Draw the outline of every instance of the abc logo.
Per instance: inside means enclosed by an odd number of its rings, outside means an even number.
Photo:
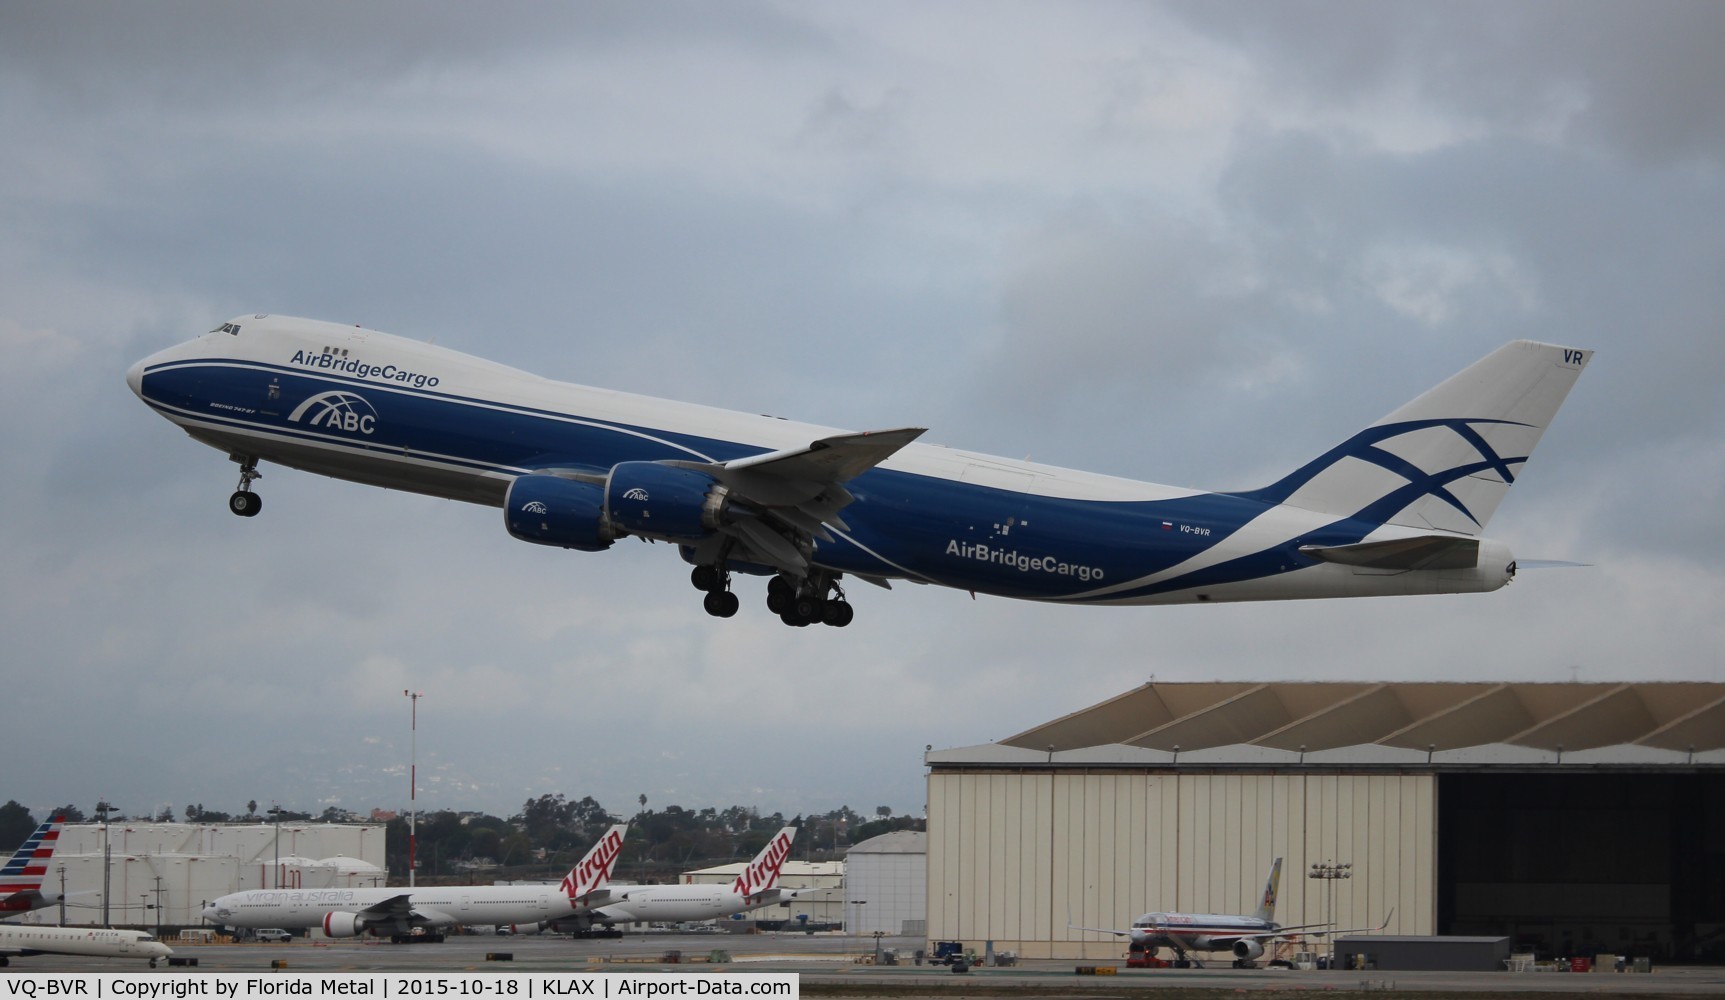
[[[304,401],[289,414],[288,420],[326,429],[368,435],[373,433],[377,417],[376,411],[367,400],[353,393],[342,391],[329,391],[312,396]]]

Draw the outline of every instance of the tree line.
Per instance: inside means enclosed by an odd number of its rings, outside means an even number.
[[[867,818],[845,805],[826,813],[784,817],[782,813],[763,814],[753,807],[687,809],[676,805],[649,810],[646,795],[639,796],[636,810],[626,815],[611,812],[590,796],[575,801],[558,792],[526,800],[518,813],[505,819],[480,812],[437,810],[418,815],[413,838],[419,880],[450,880],[560,877],[613,824],[626,821],[631,825],[616,875],[622,881],[668,881],[684,870],[748,860],[784,825],[800,827],[791,857],[798,860],[839,860],[851,845],[891,831],[925,829],[923,819],[894,815],[891,807],[879,806]],[[253,799],[240,814],[206,808],[200,803],[184,807],[185,823],[261,822],[375,822],[331,806],[318,814],[272,806],[261,813]],[[0,806],[0,848],[8,853],[27,838],[40,821],[15,800]],[[392,878],[406,878],[409,852],[409,816],[399,815],[386,820],[386,863]],[[169,807],[128,817],[110,809],[109,822],[175,822],[174,810]],[[74,824],[100,818],[101,803],[90,818],[75,804],[50,811]]]

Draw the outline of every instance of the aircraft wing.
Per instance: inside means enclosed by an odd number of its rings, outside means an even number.
[[[1332,923],[1316,923],[1312,924],[1283,926],[1273,931],[1238,935],[1239,938],[1269,939],[1284,936],[1291,932],[1302,932],[1309,928],[1330,928]],[[1391,908],[1384,921],[1376,927],[1366,927],[1310,931],[1309,936],[1322,936],[1372,931],[1373,932],[1382,932],[1393,918],[1395,909]]]
[[[1098,928],[1081,926],[1073,924],[1069,921],[1066,927],[1070,930],[1076,930],[1111,934],[1117,936],[1132,936],[1132,931],[1109,928]]]
[[[827,528],[848,529],[838,513],[855,499],[842,485],[881,463],[925,432],[921,427],[832,435],[804,446],[743,458],[720,464],[689,464],[711,475],[727,488],[737,517],[723,529],[745,548],[743,559],[795,572],[807,570],[809,539],[833,540]]]

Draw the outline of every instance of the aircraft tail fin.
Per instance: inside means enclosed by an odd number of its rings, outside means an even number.
[[[783,865],[790,855],[791,845],[797,831],[796,826],[787,826],[779,830],[732,884],[731,890],[741,896],[750,897],[775,888]]]
[[[9,897],[34,895],[44,899],[40,891],[49,860],[53,855],[63,824],[63,817],[55,816],[39,826],[0,868],[0,905]]]
[[[1274,861],[1268,878],[1266,882],[1260,904],[1255,914],[1258,919],[1267,923],[1273,923],[1277,899],[1283,859],[1278,857]]]
[[[1361,520],[1473,535],[1483,529],[1594,352],[1529,341],[1512,341],[1267,488],[1238,495]]]
[[[609,828],[587,853],[563,879],[562,888],[572,902],[580,902],[604,887],[609,881],[623,846],[628,824],[618,824]]]

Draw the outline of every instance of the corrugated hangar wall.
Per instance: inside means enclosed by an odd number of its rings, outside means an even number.
[[[1222,773],[1095,769],[977,769],[932,772],[929,778],[928,938],[962,941],[981,950],[986,942],[1029,958],[1110,958],[1125,954],[1123,939],[1070,929],[1067,925],[1124,929],[1144,911],[1250,913],[1255,909],[1273,858],[1285,858],[1276,918],[1285,925],[1336,920],[1341,928],[1376,926],[1395,908],[1385,934],[1432,934],[1436,918],[1436,783],[1432,774]],[[1329,882],[1306,877],[1312,862],[1351,862],[1351,878]]]

